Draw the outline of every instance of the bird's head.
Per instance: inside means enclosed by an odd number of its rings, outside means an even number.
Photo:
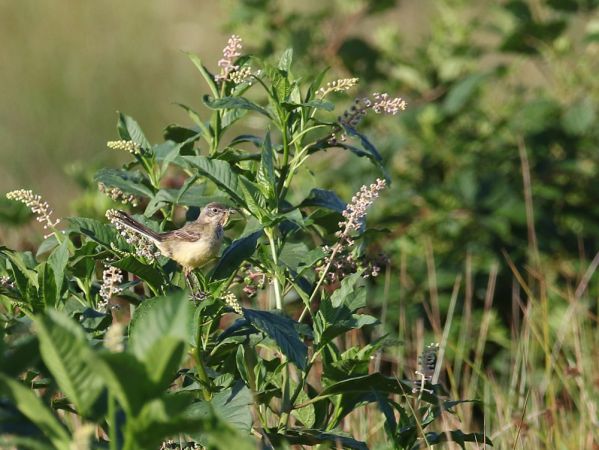
[[[203,208],[199,217],[197,221],[201,221],[213,223],[217,223],[223,226],[227,223],[230,214],[236,211],[220,203],[213,202],[208,204]]]

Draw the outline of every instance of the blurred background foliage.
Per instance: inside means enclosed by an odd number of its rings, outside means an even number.
[[[197,1],[53,2],[46,0],[0,1],[0,86],[3,100],[0,104],[0,191],[28,187],[46,196],[61,214],[102,215],[109,204],[90,181],[97,168],[115,163],[118,155],[105,150],[105,141],[113,139],[116,108],[135,117],[154,142],[167,123],[190,121],[172,102],[184,102],[200,108],[200,79],[180,50],[199,52],[213,70],[228,33],[240,34],[248,52],[267,57],[294,46],[295,70],[310,69],[312,75],[329,65],[328,79],[360,77],[357,96],[379,91],[408,100],[408,111],[393,118],[367,119],[363,125],[381,152],[393,184],[371,212],[368,220],[382,232],[372,234],[372,253],[384,251],[391,261],[385,281],[373,287],[372,307],[381,314],[387,329],[406,341],[422,331],[404,325],[419,317],[438,339],[456,278],[464,276],[465,291],[456,308],[477,333],[481,315],[487,319],[485,355],[499,373],[513,370],[509,360],[510,334],[519,325],[523,298],[545,299],[553,315],[542,319],[558,323],[599,245],[598,125],[599,91],[599,0],[468,1],[464,0],[423,1],[365,0],[312,1],[243,0],[216,2]],[[366,160],[348,164],[344,153],[331,151],[317,162],[330,168],[318,184],[335,191],[345,199],[379,174]],[[21,223],[27,218],[24,210],[1,211],[0,239],[16,240],[9,223]],[[591,280],[589,310],[597,311],[597,284]],[[447,354],[470,349],[459,341]],[[349,106],[352,98],[338,97],[342,105]],[[36,237],[20,237],[15,247]],[[455,343],[469,334],[449,337]]]

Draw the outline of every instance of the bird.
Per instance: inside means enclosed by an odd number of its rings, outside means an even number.
[[[225,226],[231,213],[236,211],[220,203],[209,203],[204,207],[196,220],[188,223],[179,229],[165,232],[155,232],[131,217],[128,213],[121,210],[112,211],[111,220],[143,236],[152,242],[163,255],[173,260],[182,266],[185,278],[193,292],[193,286],[189,278],[193,270],[205,264],[218,255],[223,241]]]

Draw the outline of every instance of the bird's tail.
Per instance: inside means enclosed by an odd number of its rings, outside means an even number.
[[[112,210],[112,218],[125,227],[130,229],[139,234],[147,238],[155,243],[159,243],[162,240],[160,235],[134,219],[127,213],[123,211],[119,210]]]

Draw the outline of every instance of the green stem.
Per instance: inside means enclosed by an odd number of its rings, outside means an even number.
[[[328,262],[323,272],[308,301],[298,320],[300,324],[307,313],[311,310],[309,308],[324,280],[336,255],[341,247],[338,242],[334,247]]]
[[[274,231],[272,228],[268,228],[264,230],[268,238],[271,250],[271,253],[274,265],[273,283],[275,295],[276,308],[280,310],[282,309],[282,299],[278,276],[279,274],[277,250],[275,244],[274,235]]]
[[[202,387],[202,395],[205,401],[209,401],[212,396],[210,390],[211,382],[203,363],[202,356],[202,349],[201,345],[202,335],[202,326],[198,323],[198,329],[196,337],[196,347],[193,356],[195,360],[196,366],[197,375],[199,380]]]
[[[110,421],[109,428],[109,446],[110,450],[118,450],[117,434],[116,421],[116,404],[114,396],[110,392],[108,395],[108,416]]]

